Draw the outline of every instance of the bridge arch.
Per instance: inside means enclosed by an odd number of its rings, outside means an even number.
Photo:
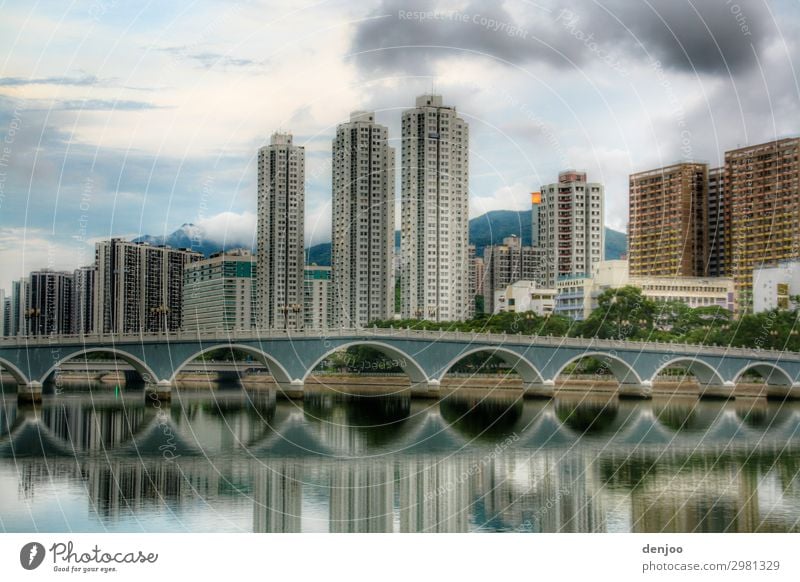
[[[83,348],[75,351],[60,359],[44,373],[41,378],[40,382],[44,383],[49,377],[54,372],[63,364],[80,356],[84,356],[93,353],[108,353],[117,356],[135,369],[146,383],[157,383],[160,379],[144,361],[133,355],[123,350],[109,346],[103,347]]]
[[[540,383],[544,380],[538,369],[523,356],[516,352],[507,348],[496,346],[479,346],[464,352],[455,357],[443,367],[438,375],[440,382],[444,377],[458,362],[471,355],[479,353],[484,353],[495,356],[499,358],[514,369],[520,376],[525,383]]]
[[[752,370],[758,372],[765,380],[768,385],[792,386],[794,382],[790,375],[779,365],[767,362],[754,362],[745,366],[734,375],[733,382],[738,383],[743,375],[748,371]]]
[[[18,384],[22,385],[26,385],[29,383],[29,379],[26,376],[17,366],[5,359],[0,358],[0,366],[13,377]]]
[[[280,362],[265,352],[257,348],[241,344],[227,344],[218,344],[204,348],[190,356],[175,368],[169,380],[172,383],[184,367],[199,357],[207,353],[223,349],[227,351],[239,351],[252,356],[260,361],[268,367],[270,373],[277,383],[290,383],[293,379]]]
[[[600,352],[583,352],[566,361],[556,372],[551,380],[555,381],[569,365],[576,363],[585,358],[591,357],[607,363],[610,370],[620,384],[642,384],[642,379],[635,369],[621,358],[610,353]]]
[[[317,366],[323,361],[335,352],[347,349],[353,347],[363,346],[372,348],[393,359],[396,359],[398,365],[409,378],[412,383],[427,383],[429,379],[427,374],[417,361],[412,357],[402,350],[383,342],[366,340],[358,340],[341,344],[334,347],[327,351],[313,362],[306,371],[302,379],[304,382]]]
[[[724,385],[725,381],[716,369],[705,361],[692,357],[685,356],[674,358],[660,365],[653,374],[651,381],[655,382],[658,375],[664,370],[675,365],[681,365],[694,374],[702,385]]]

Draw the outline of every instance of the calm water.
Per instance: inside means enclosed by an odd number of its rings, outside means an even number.
[[[111,391],[49,397],[37,410],[17,406],[14,397],[4,399],[0,424],[0,529],[7,531],[339,532],[496,531],[564,532],[645,531],[796,531],[800,529],[800,405],[748,400],[732,402],[596,400],[579,396],[551,401],[523,401],[518,397],[477,392],[435,400],[412,400],[401,395],[388,396],[312,393],[303,402],[278,400],[274,394],[233,391],[176,394],[171,405],[147,406],[141,393],[115,394]]]

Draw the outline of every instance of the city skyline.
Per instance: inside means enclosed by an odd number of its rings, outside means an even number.
[[[257,6],[198,4],[190,16],[176,7],[137,11],[118,5],[79,4],[63,13],[51,7],[6,9],[8,26],[28,23],[42,33],[18,39],[16,33],[3,35],[6,51],[15,55],[0,75],[0,132],[12,140],[4,165],[0,262],[12,279],[40,266],[71,269],[85,264],[95,239],[169,233],[185,221],[201,225],[209,237],[230,238],[255,231],[254,152],[274,129],[290,130],[309,153],[309,243],[329,239],[328,221],[319,219],[330,211],[328,135],[354,108],[376,111],[376,121],[388,126],[393,146],[399,146],[399,113],[414,96],[434,89],[456,105],[472,127],[471,217],[496,208],[524,209],[530,192],[568,167],[581,168],[606,186],[606,221],[613,229],[626,229],[628,174],[691,157],[721,166],[721,152],[799,132],[798,121],[791,114],[798,92],[790,74],[799,18],[788,2],[748,6],[744,23],[725,6],[698,8],[713,36],[695,20],[675,29],[680,45],[663,31],[684,13],[672,3],[657,2],[658,12],[618,2],[615,13],[632,27],[620,36],[597,6],[561,8],[547,1],[536,6],[463,8],[460,18],[413,19],[414,8],[388,0],[350,7],[327,3],[312,15],[279,5],[269,15]],[[78,33],[85,42],[73,54],[60,54],[56,48]],[[307,49],[287,63],[279,52],[299,41]],[[384,38],[406,50],[376,51]],[[440,1],[428,8],[450,13],[451,7]],[[509,26],[490,30],[489,19]],[[113,46],[108,62],[97,58]],[[321,97],[317,84],[331,88]],[[458,49],[430,48],[431,43]],[[272,34],[254,34],[266,27]],[[635,41],[647,37],[645,48]]]

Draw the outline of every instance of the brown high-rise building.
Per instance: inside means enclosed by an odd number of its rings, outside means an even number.
[[[738,312],[745,313],[751,311],[752,299],[752,270],[762,264],[800,256],[800,138],[788,138],[729,151],[725,155],[725,193],[731,211],[731,232],[732,238],[730,252]]]
[[[708,251],[708,167],[705,163],[683,162],[666,167],[630,175],[629,190],[630,213],[629,220],[629,267],[631,276],[705,276]]]
[[[708,169],[708,244],[707,274],[711,277],[718,277],[731,276],[731,207],[725,191],[725,176],[724,167]]]

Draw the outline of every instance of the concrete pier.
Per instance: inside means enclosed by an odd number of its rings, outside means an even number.
[[[302,399],[304,392],[304,381],[300,379],[295,379],[290,382],[276,382],[279,391],[286,397],[292,399]]]
[[[644,381],[640,383],[620,383],[618,390],[618,394],[619,398],[632,398],[647,399],[652,398],[653,389],[653,385],[651,381]]]
[[[411,395],[417,397],[435,397],[439,395],[440,389],[440,380],[431,380],[420,382],[411,382]]]
[[[173,385],[169,380],[159,380],[156,384],[148,383],[145,387],[145,395],[147,399],[162,401],[167,401],[171,400]]]
[[[17,390],[18,402],[23,404],[38,403],[42,402],[42,392],[43,387],[42,383],[36,381],[32,381],[26,384],[19,384]]]
[[[555,394],[555,381],[551,380],[546,380],[540,383],[524,383],[523,387],[524,397],[537,398],[552,398]]]
[[[722,384],[710,384],[702,385],[701,384],[699,398],[719,399],[735,399],[735,392],[736,384],[731,381],[727,381]]]

